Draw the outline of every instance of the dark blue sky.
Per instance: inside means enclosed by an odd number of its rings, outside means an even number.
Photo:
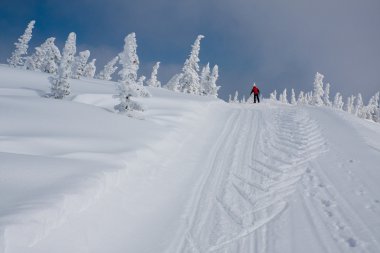
[[[220,96],[225,99],[229,94],[237,90],[242,94],[249,94],[252,82],[256,82],[265,96],[275,89],[294,88],[298,90],[311,90],[315,71],[323,72],[326,81],[332,84],[332,92],[341,91],[345,96],[353,93],[362,92],[366,100],[380,89],[380,81],[378,75],[380,68],[380,0],[322,0],[318,1],[300,0],[158,0],[112,0],[108,1],[92,0],[63,1],[53,0],[0,0],[0,62],[4,63],[13,50],[13,44],[22,33],[30,20],[35,19],[36,23],[31,44],[30,53],[47,38],[52,36],[57,38],[57,44],[61,48],[69,32],[77,32],[78,50],[90,49],[92,58],[97,58],[97,67],[99,71],[104,64],[122,50],[124,37],[131,32],[136,32],[138,44],[138,53],[141,61],[140,74],[149,75],[154,62],[162,61],[158,78],[164,83],[175,73],[179,71],[190,51],[190,47],[198,34],[206,35],[201,44],[200,60],[202,64],[218,64],[220,68]]]

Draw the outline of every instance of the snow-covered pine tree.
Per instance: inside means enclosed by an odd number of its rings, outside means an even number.
[[[28,44],[32,37],[32,31],[34,27],[35,23],[35,20],[31,20],[33,21],[30,21],[23,35],[18,38],[18,42],[13,43],[16,47],[15,51],[13,52],[11,56],[7,61],[9,65],[14,67],[19,66],[24,66],[25,60],[24,54],[26,56],[29,45]]]
[[[346,112],[353,114],[354,112],[354,108],[355,96],[351,95],[351,96],[347,98],[346,108]]]
[[[148,86],[153,87],[161,87],[161,82],[157,80],[157,75],[160,64],[160,62],[156,62],[156,63],[153,67],[153,68],[150,79],[148,79],[146,83],[147,83]]]
[[[298,96],[297,104],[304,105],[306,104],[304,92],[302,91],[301,90]]]
[[[83,76],[89,78],[94,78],[94,77],[96,70],[96,64],[95,66],[96,59],[92,59],[92,61],[87,64],[86,65],[83,71]]]
[[[283,103],[288,104],[287,95],[287,90],[286,87],[280,97],[280,101]]]
[[[333,108],[335,108],[339,110],[342,110],[343,108],[344,103],[343,102],[342,96],[338,91],[335,95],[333,104]]]
[[[239,103],[238,92],[236,89],[233,101],[233,103]]]
[[[210,67],[208,62],[207,65],[203,67],[201,72],[200,79],[200,94],[203,95],[208,95],[210,82],[211,76],[211,72]]]
[[[270,99],[276,101],[277,101],[277,91],[275,90],[271,93],[270,94]]]
[[[378,91],[374,96],[371,97],[369,101],[367,106],[365,108],[365,118],[371,120],[375,122],[379,122],[380,119],[378,117],[379,104],[380,94]]]
[[[135,89],[140,86],[142,90],[144,87],[137,84],[137,72],[139,68],[139,59],[137,55],[137,46],[136,37],[135,33],[131,33],[125,37],[125,43],[124,47],[123,52],[119,53],[119,62],[122,66],[122,69],[118,73],[120,77],[118,84],[118,90],[119,94],[114,97],[119,98],[120,102],[119,104],[115,106],[115,109],[122,113],[126,112],[130,112],[136,110],[142,111],[143,109],[141,105],[130,99],[134,96],[139,96],[139,90]]]
[[[112,79],[111,75],[116,71],[118,67],[116,66],[115,65],[119,59],[119,57],[117,56],[112,59],[112,60],[108,62],[96,77],[99,79],[103,80],[107,80],[108,81]]]
[[[202,35],[198,35],[198,36],[193,45],[192,44],[192,49],[191,53],[189,57],[185,62],[182,71],[182,75],[181,75],[179,80],[179,84],[181,91],[185,93],[196,94],[200,94],[200,79],[198,74],[199,70],[199,66],[198,64],[200,60],[199,61],[200,43],[201,39],[205,37]]]
[[[297,103],[295,92],[293,88],[292,87],[291,94],[291,103],[292,105],[296,105]]]
[[[245,104],[246,102],[245,95],[243,95],[243,97],[241,101],[241,103]]]
[[[221,86],[217,86],[217,84],[216,83],[219,77],[219,70],[218,65],[215,65],[212,70],[210,78],[210,80],[208,88],[207,94],[216,98],[218,97],[218,90],[219,90]]]
[[[90,56],[90,51],[88,50],[86,50],[78,53],[80,54],[74,58],[74,61],[72,67],[72,73],[71,77],[77,79],[78,79],[81,77],[85,76],[84,74],[87,63],[88,60]]]
[[[50,37],[42,44],[38,47],[35,48],[35,53],[31,56],[27,58],[25,65],[27,69],[34,70],[39,70],[43,72],[50,73],[56,73],[57,71],[58,65],[61,59],[61,54],[58,48],[54,43],[55,39],[54,37]]]
[[[144,87],[144,83],[146,79],[146,77],[145,76],[141,76],[137,81],[137,83],[136,84],[132,84],[132,89],[133,89],[137,92],[138,96],[145,97],[151,97],[151,95],[148,90]]]
[[[323,101],[322,98],[324,94],[323,87],[323,80],[324,76],[318,72],[317,72],[315,76],[314,83],[313,93],[312,104],[318,106],[319,106],[323,105]]]
[[[175,74],[168,82],[164,87],[165,88],[169,90],[176,91],[174,92],[179,92],[181,91],[180,88],[179,80],[181,79],[183,74],[181,73],[177,74]]]
[[[71,70],[74,59],[74,56],[76,52],[76,34],[73,32],[69,34],[64,47],[60,63],[58,68],[57,73],[54,77],[50,78],[51,85],[51,96],[57,99],[61,99],[70,94],[70,86],[69,79],[71,75]]]
[[[360,118],[364,118],[365,116],[365,114],[363,110],[364,104],[363,106],[363,101],[361,93],[358,93],[358,94],[355,105],[354,112],[355,115]]]
[[[230,93],[229,96],[228,103],[232,103],[232,97]]]
[[[331,103],[329,95],[330,95],[330,85],[328,82],[325,87],[323,98],[323,101],[326,106],[331,107],[332,105],[332,103]]]

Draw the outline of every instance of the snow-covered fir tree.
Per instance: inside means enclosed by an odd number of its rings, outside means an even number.
[[[86,50],[78,53],[80,54],[74,58],[74,62],[72,66],[72,72],[71,77],[77,79],[78,79],[81,77],[85,76],[84,74],[87,63],[88,60],[90,56],[90,51],[88,50]]]
[[[106,80],[108,81],[112,79],[112,74],[116,71],[118,67],[116,66],[115,65],[119,59],[119,58],[120,57],[116,56],[104,66],[104,69],[100,71],[100,72],[97,76],[97,78],[102,80]]]
[[[344,103],[343,100],[342,96],[338,91],[335,95],[333,104],[333,108],[335,108],[339,110],[342,110],[343,108]]]
[[[379,115],[379,107],[380,93],[378,92],[373,96],[371,97],[369,101],[367,106],[366,106],[364,111],[366,116],[364,117],[367,119],[371,120],[375,122],[380,122]]]
[[[125,37],[125,41],[124,50],[119,55],[119,62],[122,66],[122,69],[118,73],[120,77],[118,84],[118,93],[115,97],[119,98],[120,103],[114,107],[120,112],[130,112],[136,110],[143,110],[142,106],[137,103],[130,98],[134,96],[139,96],[139,90],[136,90],[136,88],[141,86],[137,84],[137,72],[139,68],[139,59],[137,53],[137,46],[136,37],[135,33],[131,33]],[[144,88],[142,85],[140,89]]]
[[[346,112],[353,114],[354,112],[354,108],[355,96],[351,95],[351,96],[347,98],[346,108]]]
[[[203,95],[207,95],[208,93],[210,82],[211,76],[211,72],[210,67],[208,62],[207,65],[203,67],[201,72],[200,79],[200,94]]]
[[[324,76],[321,74],[317,72],[315,76],[314,82],[313,95],[312,104],[318,106],[320,106],[324,104],[322,98],[324,94],[323,87],[323,80]]]
[[[24,66],[25,60],[24,54],[26,56],[29,45],[28,44],[32,37],[32,31],[34,27],[35,23],[35,20],[31,20],[33,21],[30,21],[23,35],[18,38],[18,42],[15,42],[14,44],[16,48],[9,59],[6,60],[9,64],[9,65],[14,67],[19,66]]]
[[[280,96],[280,101],[283,103],[288,104],[287,95],[287,89],[285,88],[283,92]]]
[[[361,93],[358,93],[358,94],[355,105],[354,113],[357,117],[362,118],[366,117],[365,116],[363,109],[364,106],[362,97]]]
[[[54,74],[57,72],[58,66],[62,57],[60,51],[54,42],[55,42],[55,38],[51,37],[46,40],[39,48],[42,53],[42,59],[38,68],[43,72]]]
[[[76,52],[76,34],[72,32],[69,35],[64,47],[60,63],[56,75],[50,79],[52,85],[51,88],[51,96],[57,99],[61,99],[70,94],[70,86],[69,79],[71,75],[71,70],[74,59],[74,56]]]
[[[96,70],[96,64],[95,66],[96,59],[92,59],[92,61],[87,64],[86,65],[83,71],[83,76],[89,78],[94,78]]]
[[[200,79],[198,74],[199,70],[199,66],[198,64],[200,60],[199,61],[200,43],[201,39],[205,37],[202,35],[198,35],[198,36],[193,45],[192,46],[192,50],[189,57],[185,62],[182,71],[182,76],[180,76],[179,83],[180,88],[182,92],[186,93],[195,94],[200,94]]]
[[[291,94],[291,103],[292,105],[296,105],[297,103],[295,92],[293,88],[292,87]]]
[[[297,104],[304,105],[306,104],[304,92],[302,91],[301,90],[298,96]]]
[[[275,101],[277,101],[277,91],[275,90],[271,93],[270,94],[270,99],[271,99]]]
[[[181,91],[179,82],[182,77],[183,74],[181,73],[177,74],[175,74],[168,82],[164,87],[169,90],[176,91],[174,92],[179,92]]]
[[[330,100],[330,85],[328,82],[325,87],[323,97],[323,101],[326,106],[331,107],[332,105],[331,101]]]
[[[238,92],[239,91],[235,91],[234,100],[233,98],[233,103],[239,103]]]
[[[218,86],[216,83],[219,77],[219,70],[218,65],[215,65],[213,68],[211,73],[210,80],[208,87],[207,94],[214,97],[218,97],[218,90],[219,90],[221,86]]]
[[[228,103],[232,103],[232,95],[230,93],[229,96]]]
[[[156,62],[156,63],[153,67],[153,68],[150,79],[148,79],[146,83],[147,83],[148,86],[153,87],[161,87],[161,83],[162,82],[158,81],[157,77],[158,71],[160,64],[160,62]]]

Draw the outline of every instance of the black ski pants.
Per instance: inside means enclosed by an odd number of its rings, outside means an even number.
[[[256,103],[256,98],[259,104],[260,103],[259,94],[254,94],[254,103]]]

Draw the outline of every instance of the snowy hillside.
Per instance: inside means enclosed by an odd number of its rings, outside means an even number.
[[[51,89],[47,74],[0,66],[0,253],[47,252],[135,253],[161,252],[170,253],[203,252],[380,252],[380,125],[331,108],[287,105],[267,100],[260,104],[228,104],[215,98],[177,93],[160,88],[148,87],[151,98],[135,97],[146,109],[138,119],[115,113],[114,107],[118,102],[113,96],[117,90],[114,82],[91,79],[71,80],[71,95],[62,100],[43,97]]]

